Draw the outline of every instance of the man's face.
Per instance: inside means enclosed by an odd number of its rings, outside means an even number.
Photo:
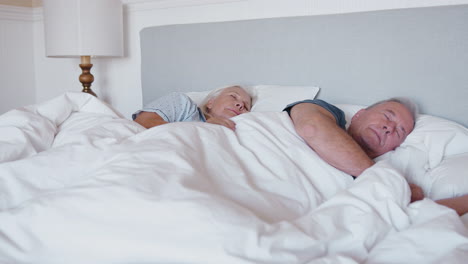
[[[409,133],[414,129],[414,120],[410,111],[402,104],[395,102],[386,102],[367,109],[362,109],[353,116],[348,132],[366,152],[370,158],[374,158],[394,149],[400,145],[406,138]]]

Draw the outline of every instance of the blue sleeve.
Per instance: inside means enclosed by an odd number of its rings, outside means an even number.
[[[301,103],[310,103],[318,105],[324,108],[332,114],[335,118],[337,125],[344,129],[346,129],[346,122],[345,115],[343,111],[337,107],[322,100],[318,99],[315,99],[311,100],[306,100],[295,102],[286,106],[286,108],[282,111],[286,111],[290,116],[290,112],[293,106],[294,106]]]
[[[186,95],[182,93],[172,93],[165,96],[159,98],[153,101],[146,105],[140,110],[134,113],[131,118],[135,119],[140,112],[152,112],[156,113],[164,119],[165,121],[170,122],[198,121],[199,121],[199,113],[197,105]]]

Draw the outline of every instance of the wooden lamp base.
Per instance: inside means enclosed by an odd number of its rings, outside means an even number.
[[[82,92],[88,93],[96,97],[98,96],[91,90],[91,85],[94,80],[94,76],[90,73],[90,69],[92,68],[93,64],[90,63],[90,56],[81,56],[81,64],[79,64],[80,68],[82,69],[82,73],[79,77],[79,80],[82,84],[83,88]]]

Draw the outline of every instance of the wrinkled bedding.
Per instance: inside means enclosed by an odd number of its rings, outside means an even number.
[[[287,114],[278,112],[256,112],[235,117],[236,131],[206,123],[174,123],[148,129],[124,118],[110,107],[93,97],[83,93],[67,93],[48,102],[11,111],[0,117],[0,263],[323,263],[465,263],[468,258],[468,230],[455,212],[426,199],[409,205],[410,192],[405,178],[385,161],[380,161],[361,175],[357,180],[323,162],[297,135]]]

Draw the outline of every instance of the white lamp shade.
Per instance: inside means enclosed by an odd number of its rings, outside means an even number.
[[[115,57],[123,55],[123,15],[122,4],[120,0],[43,0],[46,49],[46,56],[51,57],[101,56],[108,57]]]

